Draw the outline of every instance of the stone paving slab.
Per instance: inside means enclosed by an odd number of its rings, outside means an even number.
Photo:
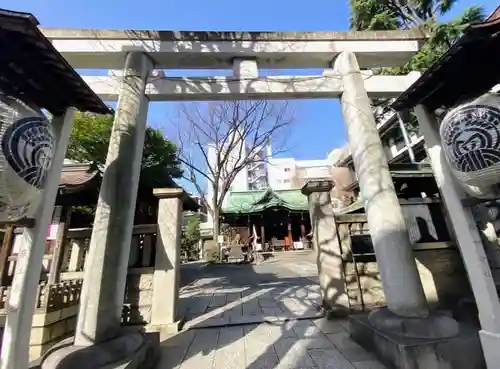
[[[182,289],[180,295],[181,305],[186,321],[184,329],[215,327],[231,325],[252,324],[300,319],[311,319],[321,317],[325,314],[321,308],[321,297],[318,286],[309,281],[303,285],[287,286],[278,283],[274,285],[264,287],[250,286],[236,288],[229,286],[218,286],[212,278],[206,278],[210,280],[200,279],[197,283],[190,285],[188,289]]]
[[[345,369],[387,369],[375,357],[351,340],[348,334],[348,322],[344,320],[329,321],[320,317],[324,313],[319,309],[321,298],[314,264],[305,258],[300,262],[278,260],[274,262],[251,267],[219,267],[202,269],[194,267],[190,270],[196,275],[184,275],[185,280],[192,281],[181,289],[181,307],[187,319],[184,329],[189,328],[165,340],[161,345],[161,356],[156,369]]]
[[[344,320],[327,320],[324,318],[307,320],[282,322],[277,324],[265,323],[241,326],[231,326],[219,328],[195,329],[185,330],[161,343],[161,357],[155,369],[387,369],[370,354],[350,339],[346,329],[348,323]]]

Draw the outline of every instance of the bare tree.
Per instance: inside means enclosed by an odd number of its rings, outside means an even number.
[[[219,223],[220,211],[225,198],[228,193],[237,174],[246,169],[250,164],[267,161],[269,154],[274,155],[285,150],[285,142],[277,144],[280,138],[284,138],[284,132],[293,120],[287,103],[256,100],[249,101],[231,101],[183,104],[180,109],[176,128],[178,132],[179,158],[185,167],[184,175],[195,187],[213,220],[214,239],[216,242],[219,232]],[[273,138],[273,146],[272,153],[266,152],[266,144]]]

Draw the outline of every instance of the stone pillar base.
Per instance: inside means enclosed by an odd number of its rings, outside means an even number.
[[[446,315],[433,312],[431,312],[427,318],[414,318],[402,317],[394,313],[386,307],[382,307],[372,312],[368,316],[369,324],[378,330],[407,338],[438,339],[454,337],[458,335],[460,330],[458,322],[454,319]]]
[[[58,345],[49,351],[43,358],[39,367],[41,369],[111,369],[115,368],[124,369],[149,369],[154,367],[159,355],[159,341],[158,334],[152,333],[147,334],[135,333],[130,333],[105,342],[90,346],[76,346],[66,341]]]
[[[367,350],[375,353],[384,364],[391,368],[406,369],[485,369],[485,364],[477,330],[470,326],[457,323],[459,330],[456,336],[444,338],[411,338],[391,333],[384,332],[371,325],[368,319],[368,314],[349,315],[350,333],[352,338]]]

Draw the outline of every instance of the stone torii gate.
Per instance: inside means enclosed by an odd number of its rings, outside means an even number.
[[[278,33],[264,32],[187,32],[42,29],[43,33],[75,69],[109,69],[110,75],[103,77],[84,77],[84,79],[103,100],[118,100],[117,108],[89,251],[74,345],[53,350],[45,359],[43,367],[70,368],[85,355],[88,368],[120,366],[125,360],[139,367],[144,360],[144,340],[136,335],[125,334],[121,329],[120,321],[131,236],[133,216],[149,101],[323,98],[340,98],[355,166],[376,252],[388,308],[373,312],[370,320],[377,331],[396,333],[402,336],[416,334],[423,338],[451,337],[457,332],[453,319],[430,314],[416,267],[404,220],[392,182],[370,104],[370,97],[397,97],[419,76],[375,76],[366,69],[402,65],[418,51],[423,39],[421,34],[409,31],[363,32]],[[233,77],[175,78],[164,76],[161,69],[233,69]],[[326,69],[322,75],[301,76],[259,77],[259,68],[277,69],[316,68]],[[401,329],[394,332],[394,323]],[[438,326],[446,329],[431,329]]]

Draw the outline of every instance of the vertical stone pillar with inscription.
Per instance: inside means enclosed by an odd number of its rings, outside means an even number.
[[[158,226],[154,274],[153,281],[153,293],[151,319],[151,325],[156,327],[165,332],[174,333],[178,331],[181,319],[179,308],[180,263],[181,232],[182,218],[182,197],[185,192],[181,189],[175,188],[173,189],[155,189],[153,194],[159,198],[158,217]]]
[[[344,316],[348,314],[349,310],[349,304],[343,270],[342,255],[333,209],[330,193],[333,187],[333,181],[309,181],[302,189],[302,193],[308,196],[309,207],[313,233],[313,241],[316,252],[316,259],[320,285],[324,307],[327,309],[330,315],[339,316]]]

